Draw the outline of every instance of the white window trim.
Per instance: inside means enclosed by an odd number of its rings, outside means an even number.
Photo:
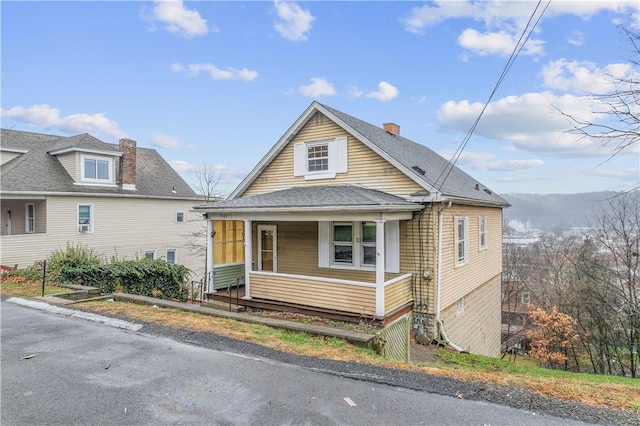
[[[487,230],[487,217],[485,216],[481,216],[480,215],[478,224],[479,228],[479,249],[481,250],[485,250],[488,248],[487,235],[488,235]],[[483,240],[484,238],[484,242],[483,244]]]
[[[77,205],[76,218],[77,234],[86,233],[94,233],[94,227],[95,217],[94,208],[93,204],[83,204],[79,203]],[[83,224],[85,225],[79,223],[80,218],[79,215],[79,211],[81,206],[88,206],[90,214],[89,217],[89,224]]]
[[[148,253],[152,254],[153,258],[152,256],[151,260],[155,260],[156,258],[156,250],[144,250],[143,253],[143,257],[145,257],[146,259]]]
[[[456,315],[458,316],[463,314],[465,309],[465,303],[464,296],[457,300],[457,308]]]
[[[331,179],[335,178],[337,173],[347,173],[347,137],[334,138],[336,139],[307,142],[294,143],[294,176],[304,176],[305,180]],[[328,170],[322,171],[308,171],[308,147],[313,146],[325,145],[326,144],[328,148]]]
[[[113,158],[102,156],[90,155],[82,154],[80,157],[80,168],[81,170],[80,181],[84,183],[109,184],[114,184],[114,169]],[[90,178],[85,178],[85,160],[107,161],[108,165],[108,179]]]
[[[167,263],[176,264],[177,264],[177,260],[178,250],[175,248],[167,248],[166,251],[165,256],[165,260]],[[169,252],[173,252],[174,260],[173,262],[169,262]]]
[[[348,222],[344,221],[322,221],[318,223],[318,266],[321,268],[352,270],[375,271],[376,265],[361,265],[362,257],[361,247],[362,243],[358,241],[359,236],[361,232],[361,221]],[[353,256],[354,264],[350,265],[333,262],[333,227],[334,223],[350,223],[354,227],[353,244],[354,245]],[[395,220],[390,220],[385,222],[385,272],[392,273],[400,273],[399,226],[399,221]],[[357,230],[357,237],[355,229]]]
[[[464,216],[465,217],[455,217],[454,225],[455,227],[454,232],[455,238],[454,245],[455,261],[456,267],[460,267],[466,265],[469,261],[469,252],[468,248],[469,244],[468,217]],[[459,250],[460,236],[458,231],[459,227],[459,221],[463,221],[464,238],[462,239],[463,245],[463,256],[461,260]]]
[[[176,211],[176,223],[184,223],[186,218],[185,213],[184,211]],[[182,220],[178,220],[178,215],[181,214],[182,214]]]
[[[36,224],[35,222],[36,220],[36,216],[35,203],[25,203],[25,233],[32,234],[30,233],[35,233]],[[29,225],[30,221],[29,212],[29,208],[31,205],[33,213],[31,224],[32,222],[32,227],[30,230]]]

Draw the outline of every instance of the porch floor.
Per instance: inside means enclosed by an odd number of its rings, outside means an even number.
[[[245,309],[262,310],[267,310],[297,313],[324,318],[336,321],[346,322],[358,324],[364,322],[374,325],[384,325],[412,310],[413,305],[412,303],[382,318],[369,315],[364,315],[341,311],[324,309],[303,305],[264,299],[255,298],[249,299],[242,299],[245,295],[245,286],[244,285],[228,289],[221,289],[214,293],[206,293],[207,300],[227,303],[244,307]]]

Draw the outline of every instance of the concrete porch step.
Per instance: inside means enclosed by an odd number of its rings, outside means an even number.
[[[223,302],[214,300],[203,300],[200,306],[215,309],[222,310],[234,312],[240,312],[245,310],[244,306],[240,306],[232,303],[231,305],[228,303]]]

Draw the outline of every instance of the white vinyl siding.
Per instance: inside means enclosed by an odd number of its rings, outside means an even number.
[[[375,222],[318,222],[318,267],[323,268],[339,268],[369,270],[375,270]],[[399,273],[399,221],[386,221],[385,226],[385,272]]]
[[[347,173],[347,137],[340,137],[331,140],[310,142],[299,142],[294,145],[294,176],[304,176],[305,180],[330,179],[335,178],[337,173]]]
[[[27,203],[25,206],[25,233],[35,233],[35,204],[31,203]]]

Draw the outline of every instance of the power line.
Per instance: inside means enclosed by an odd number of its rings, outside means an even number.
[[[454,153],[451,159],[435,181],[434,186],[440,191],[450,174],[474,132],[479,122],[497,90],[508,73],[510,69],[549,6],[552,0],[549,0],[546,5],[529,31],[528,30],[543,0],[539,0],[527,23],[506,64],[490,95],[484,105],[481,111],[463,140],[460,145]],[[438,181],[442,178],[442,182],[438,185]]]

